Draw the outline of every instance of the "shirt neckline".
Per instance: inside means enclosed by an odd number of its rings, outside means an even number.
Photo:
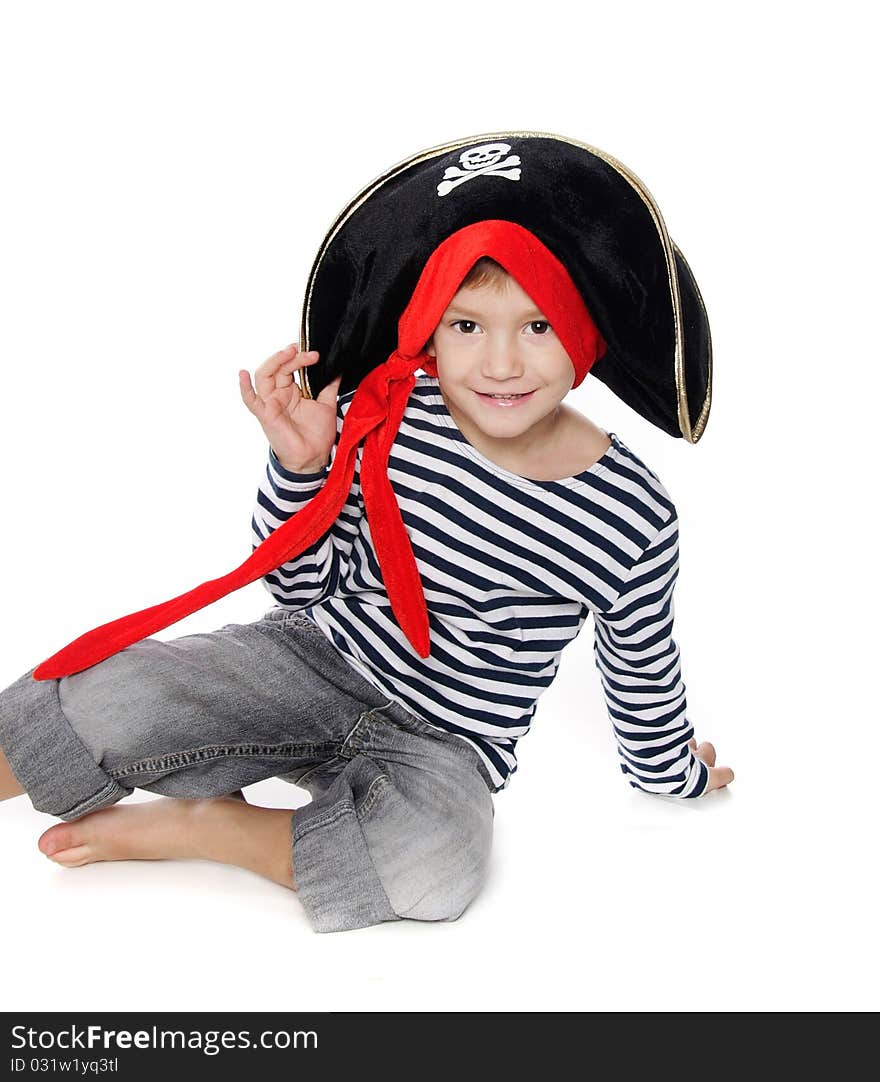
[[[444,425],[454,431],[462,451],[487,470],[523,488],[531,488],[545,491],[553,486],[580,487],[588,483],[587,478],[596,476],[606,471],[608,460],[619,457],[620,440],[613,431],[606,432],[612,442],[600,458],[589,467],[575,475],[559,479],[543,480],[528,478],[510,471],[489,459],[470,443],[458,427],[448,409],[439,388],[438,378],[422,374],[418,379],[433,388],[439,416]]]

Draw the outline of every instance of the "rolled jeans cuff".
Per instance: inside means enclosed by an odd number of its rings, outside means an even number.
[[[329,809],[318,809],[312,803],[296,811],[293,818],[293,851],[294,879],[298,897],[315,931],[324,932],[351,930],[400,919],[392,909],[372,862],[354,805],[340,800]]]
[[[127,796],[133,791],[122,786],[99,765],[68,722],[60,707],[59,680],[36,681],[32,669],[0,694],[0,745],[18,782],[24,789],[36,810],[67,820],[75,819]]]

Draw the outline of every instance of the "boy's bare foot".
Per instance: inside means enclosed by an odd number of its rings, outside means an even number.
[[[230,797],[191,800],[163,797],[137,804],[111,806],[88,814],[76,820],[55,825],[43,833],[38,842],[39,849],[53,861],[67,867],[76,867],[93,862],[119,860],[204,859],[244,867],[294,890],[291,838],[293,810],[264,808],[249,804],[236,794]]]

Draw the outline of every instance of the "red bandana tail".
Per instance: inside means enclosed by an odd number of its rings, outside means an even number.
[[[395,352],[386,363],[373,370],[359,385],[346,414],[335,457],[323,487],[310,502],[279,527],[236,569],[170,600],[106,623],[80,636],[36,668],[33,675],[36,680],[58,679],[86,669],[271,572],[301,553],[329,530],[339,515],[352,485],[358,444],[364,439],[361,485],[367,514],[394,616],[419,656],[428,657],[430,648],[427,609],[415,559],[386,470],[389,452],[423,357],[407,361]]]

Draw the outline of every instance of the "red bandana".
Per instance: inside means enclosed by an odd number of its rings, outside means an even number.
[[[423,350],[466,274],[481,256],[490,256],[508,271],[547,317],[575,368],[574,387],[581,383],[592,365],[604,354],[606,346],[569,274],[555,256],[527,229],[506,220],[485,220],[460,229],[443,241],[430,256],[398,325],[398,348],[360,382],[347,412],[331,467],[323,487],[310,502],[275,530],[237,569],[168,601],[102,625],[82,635],[35,669],[36,680],[57,679],[83,670],[271,572],[297,556],[330,529],[342,509],[353,480],[358,445],[363,441],[361,480],[365,509],[391,607],[397,622],[420,657],[430,654],[428,615],[422,585],[409,539],[387,473],[387,461],[419,369],[436,378],[436,361]]]

